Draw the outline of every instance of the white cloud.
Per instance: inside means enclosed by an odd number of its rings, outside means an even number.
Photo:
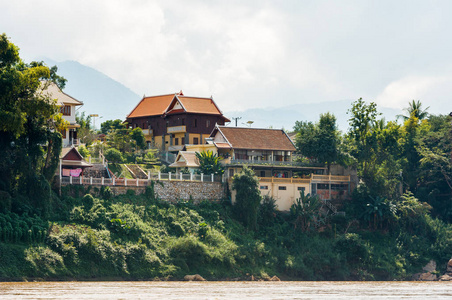
[[[406,107],[408,102],[412,100],[425,100],[429,102],[433,100],[432,97],[437,96],[439,90],[444,90],[452,85],[452,77],[442,76],[438,77],[432,76],[433,77],[423,76],[408,76],[390,83],[390,84],[386,86],[382,93],[376,97],[375,102],[380,105],[387,107],[398,108],[402,108]]]
[[[452,20],[444,13],[452,9],[448,1],[439,1],[433,6],[428,3],[405,1],[304,1],[294,0],[280,1],[212,1],[82,0],[78,1],[60,0],[14,0],[3,3],[0,12],[0,26],[22,50],[21,54],[29,60],[45,56],[57,61],[75,60],[95,68],[129,87],[141,96],[174,92],[181,89],[188,95],[213,96],[223,111],[260,107],[330,101],[363,97],[393,107],[403,107],[408,100],[425,98],[438,103],[447,103],[451,73],[447,73],[452,64],[450,53],[452,42],[448,37],[452,28]]]

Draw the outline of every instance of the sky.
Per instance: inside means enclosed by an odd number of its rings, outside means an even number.
[[[452,1],[382,0],[375,1],[355,0],[322,1],[318,0],[250,1],[244,0],[212,1],[84,0],[73,1],[61,0],[0,0],[0,28],[20,50],[21,57],[27,62],[42,56],[57,61],[74,60],[98,70],[127,86],[139,95],[155,95],[173,93],[181,90],[188,96],[213,97],[223,111],[234,111],[248,109],[362,98],[386,107],[402,109],[412,100],[421,100],[431,113],[449,113],[452,109],[450,98],[452,94]]]

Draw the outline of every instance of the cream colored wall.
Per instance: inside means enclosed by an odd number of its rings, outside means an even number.
[[[186,145],[186,150],[189,151],[199,152],[206,151],[211,151],[215,154],[217,154],[217,148],[212,144],[205,144],[203,145]]]
[[[310,183],[277,183],[265,182],[261,182],[259,187],[262,195],[268,195],[273,197],[276,201],[276,205],[278,206],[278,210],[283,211],[288,211],[293,203],[294,203],[296,199],[300,197],[300,190],[297,188],[305,188],[305,194],[310,193]],[[269,187],[267,190],[260,188],[263,186]],[[280,190],[280,187],[285,187],[285,190]]]
[[[263,182],[259,182],[259,188],[262,196],[267,195],[273,197],[276,201],[277,209],[280,211],[288,211],[296,199],[300,197],[300,191],[297,189],[304,187],[305,189],[305,195],[311,192],[310,183],[281,183]],[[231,197],[232,203],[235,203],[236,194],[236,190],[231,190]],[[280,190],[279,187],[282,186],[286,187],[286,190]],[[261,189],[262,185],[268,187],[268,189]],[[230,189],[232,185],[232,181],[230,181]]]

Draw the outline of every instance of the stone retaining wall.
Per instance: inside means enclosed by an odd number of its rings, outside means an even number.
[[[161,181],[155,183],[154,187],[156,195],[161,199],[173,202],[180,200],[189,200],[191,199],[196,202],[204,200],[209,200],[218,201],[225,197],[225,188],[223,184],[218,182],[201,182],[179,181]],[[111,190],[116,194],[126,194],[128,190],[134,190],[136,194],[141,194],[145,192],[146,187],[126,186],[110,186]]]

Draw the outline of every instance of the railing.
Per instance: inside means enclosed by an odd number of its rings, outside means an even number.
[[[311,179],[309,178],[288,178],[270,177],[258,177],[259,181],[262,182],[281,183],[308,183],[308,185],[311,181]]]
[[[60,181],[61,185],[94,185],[117,186],[149,186],[151,181],[178,181],[201,182],[224,182],[225,178],[224,176],[211,174],[212,175],[198,174],[171,173],[158,173],[148,173],[148,178],[146,179],[109,178],[104,178],[82,177],[84,176],[76,177],[60,177]]]
[[[168,127],[167,129],[167,133],[182,133],[186,132],[186,126],[184,125],[180,125],[182,126],[176,126]]]
[[[149,136],[149,135],[153,135],[153,129],[142,129],[143,134]]]
[[[238,164],[243,165],[241,164],[256,165],[261,165],[282,166],[295,166],[314,167],[325,167],[324,165],[320,164],[305,163],[301,162],[287,161],[282,161],[262,160],[254,160],[236,159],[232,159],[229,164]]]
[[[164,161],[169,164],[174,163],[177,156],[175,154],[168,152],[164,152],[160,154],[159,153],[159,158],[163,161]]]
[[[350,176],[331,175],[318,175],[312,174],[312,181],[322,181],[341,182],[349,182],[350,180]]]
[[[73,145],[76,146],[80,144],[80,139],[71,139],[65,146],[69,147]]]

